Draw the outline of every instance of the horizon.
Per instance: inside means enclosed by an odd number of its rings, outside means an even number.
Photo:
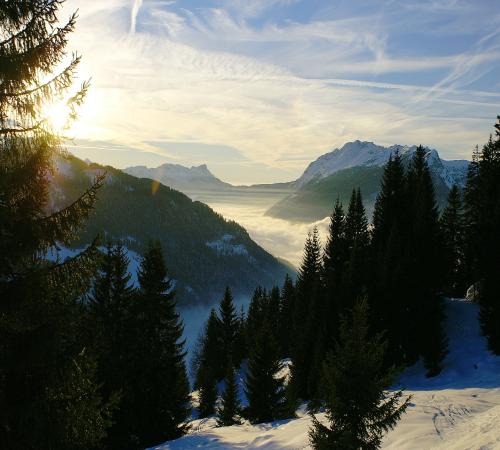
[[[177,162],[162,162],[156,165],[138,164],[127,166],[114,165],[107,162],[102,162],[91,160],[90,158],[82,156],[81,158],[91,163],[94,163],[102,165],[109,165],[118,169],[123,170],[133,168],[143,167],[150,170],[159,168],[166,165],[182,167],[182,168],[192,170],[192,169],[205,168],[210,174],[218,179],[235,187],[242,186],[248,186],[270,183],[241,183],[237,184],[224,179],[216,174],[211,168],[209,164],[201,162],[197,165],[184,165]],[[408,147],[406,148],[416,147],[421,144],[394,144],[387,146],[381,145],[372,141],[362,141],[357,139],[355,140],[346,142],[339,147],[334,148],[320,155],[317,159],[326,155],[343,149],[346,145],[358,142],[365,144],[372,144],[379,147],[383,147],[385,151],[393,147]],[[423,147],[431,151],[436,151],[442,161],[470,161],[472,158],[448,159],[442,158],[439,149],[437,149],[427,145],[423,145]],[[315,159],[307,163],[302,171],[296,178],[278,182],[276,183],[290,183],[296,181],[300,178]]]
[[[500,4],[492,0],[471,3],[459,0],[394,2],[390,1],[329,2],[320,0],[249,0],[182,0],[163,2],[116,0],[107,2],[72,0],[65,3],[61,20],[78,8],[78,26],[68,45],[83,55],[79,79],[93,81],[79,121],[69,134],[76,140],[68,146],[77,156],[121,168],[136,165],[155,167],[167,162],[191,167],[206,164],[217,177],[233,184],[248,184],[282,182],[297,178],[309,163],[329,150],[354,139],[373,141],[386,146],[395,142],[422,143],[439,150],[442,159],[468,159],[475,145],[482,145],[500,108],[500,83],[495,75],[500,67]]]

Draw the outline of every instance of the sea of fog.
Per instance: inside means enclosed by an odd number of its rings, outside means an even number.
[[[218,193],[215,197],[205,194],[198,197],[191,195],[191,197],[207,203],[212,209],[227,219],[234,220],[245,228],[253,240],[274,256],[285,259],[296,267],[300,265],[304,245],[308,231],[317,226],[323,244],[325,241],[329,222],[328,218],[312,223],[294,223],[264,215],[266,210],[282,196],[270,192],[266,194],[258,192],[254,195],[246,191],[244,196],[231,194],[225,195]],[[180,312],[184,322],[185,331],[186,347],[190,359],[198,337],[208,317],[211,306],[200,306],[192,308],[183,308]],[[249,298],[236,298],[235,302],[238,312],[242,306],[246,308],[249,302]]]

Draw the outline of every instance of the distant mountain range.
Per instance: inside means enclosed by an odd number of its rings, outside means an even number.
[[[175,280],[178,301],[181,306],[196,304],[211,304],[219,300],[226,286],[230,286],[236,298],[240,296],[249,296],[258,285],[269,286],[282,282],[286,273],[294,274],[294,268],[269,254],[251,239],[246,230],[235,222],[226,220],[203,203],[192,200],[184,194],[147,178],[137,178],[117,169],[84,162],[74,156],[58,161],[58,172],[51,185],[51,201],[54,208],[62,207],[72,202],[88,185],[97,172],[107,171],[106,183],[99,191],[95,210],[77,241],[73,243],[72,248],[83,248],[99,233],[105,240],[121,241],[130,251],[141,254],[149,240],[159,240],[164,248],[170,276]]]
[[[124,172],[139,178],[148,178],[156,180],[169,187],[184,192],[188,192],[210,190],[219,190],[232,189],[232,185],[224,182],[217,178],[210,172],[205,164],[198,166],[193,166],[189,168],[181,165],[167,163],[154,168],[149,168],[145,166],[135,166],[124,169]]]
[[[223,198],[231,197],[232,201],[250,201],[253,197],[268,198],[270,206],[265,213],[270,216],[296,222],[310,222],[322,219],[330,214],[334,202],[338,198],[344,203],[348,202],[353,188],[361,188],[368,214],[371,214],[379,188],[384,166],[392,155],[398,152],[403,156],[403,161],[408,164],[417,146],[397,145],[386,147],[369,142],[356,140],[321,156],[309,164],[305,171],[297,180],[285,183],[245,186],[234,186],[215,177],[205,165],[188,168],[179,165],[165,164],[157,168],[151,169],[141,166],[126,168],[125,172],[138,176],[156,179],[162,183],[180,190],[194,198],[214,203]],[[460,188],[465,186],[468,164],[467,160],[443,160],[435,149],[427,148],[426,158],[434,181],[438,206],[444,206],[450,188],[456,183]]]
[[[296,222],[310,222],[322,219],[331,213],[334,201],[338,198],[345,204],[348,202],[353,188],[361,188],[367,213],[371,215],[379,189],[384,166],[392,155],[398,152],[402,155],[404,164],[409,163],[417,147],[397,145],[386,147],[380,146],[370,142],[354,141],[321,156],[309,165],[300,178],[293,182],[293,192],[269,208],[266,214],[270,216]],[[466,182],[467,170],[469,162],[465,160],[455,160],[449,161],[441,159],[437,151],[433,149],[426,148],[426,157],[434,183],[437,203],[440,208],[445,205],[448,193],[453,184],[464,187]]]

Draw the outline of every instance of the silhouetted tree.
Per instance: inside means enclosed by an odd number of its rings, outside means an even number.
[[[393,428],[408,406],[410,398],[403,399],[402,391],[390,393],[385,390],[393,383],[396,372],[392,370],[388,371],[384,370],[384,355],[387,345],[381,334],[370,336],[368,332],[368,310],[366,300],[355,306],[351,314],[341,322],[339,341],[334,352],[325,363],[322,384],[324,403],[328,424],[321,423],[313,415],[313,426],[309,433],[312,446],[317,449],[337,450],[380,449],[383,434]]]
[[[91,449],[99,447],[108,424],[108,410],[99,398],[92,355],[84,352],[86,344],[80,332],[82,317],[81,298],[88,289],[96,267],[97,243],[74,257],[64,260],[51,260],[46,256],[63,246],[69,246],[92,209],[103,177],[98,177],[81,196],[60,210],[55,210],[50,201],[49,184],[55,169],[55,157],[65,158],[61,145],[64,139],[45,117],[46,107],[68,95],[80,57],[65,61],[66,46],[77,16],[72,15],[67,22],[58,24],[59,1],[30,0],[0,3],[0,201],[0,447],[11,449]],[[86,83],[67,102],[69,120],[75,117],[77,107],[83,100],[87,87]]]

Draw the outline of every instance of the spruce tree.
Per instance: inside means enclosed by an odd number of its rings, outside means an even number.
[[[367,284],[368,265],[367,264],[369,243],[369,239],[368,223],[360,189],[353,190],[346,218],[345,229],[345,238],[348,251],[348,258],[343,279],[343,296],[344,294],[343,306],[348,309],[352,308],[356,298],[363,294]]]
[[[416,361],[419,356],[423,357],[429,376],[437,375],[441,369],[441,362],[447,351],[447,343],[443,327],[444,313],[442,299],[440,295],[443,275],[442,266],[443,254],[433,182],[425,157],[426,151],[420,146],[416,150],[409,168],[407,184],[409,204],[410,233],[405,244],[406,250],[406,256],[405,267],[408,273],[408,282],[405,295],[408,319],[412,321],[406,324],[408,329],[404,343],[407,353],[408,362]]]
[[[454,297],[464,297],[466,288],[465,249],[465,234],[466,228],[463,207],[460,190],[455,184],[450,191],[448,196],[447,205],[443,211],[440,220],[441,234],[443,239],[444,255],[444,268],[445,274],[444,288],[447,295]]]
[[[292,280],[287,273],[280,295],[280,308],[278,329],[279,333],[279,343],[281,355],[283,358],[291,356],[291,350],[292,348],[291,344],[293,337],[293,330],[291,326],[293,322],[293,313],[295,305],[295,295],[296,297],[295,287]]]
[[[215,411],[215,403],[217,399],[217,388],[216,388],[220,367],[223,363],[223,359],[220,353],[220,339],[219,322],[216,312],[212,309],[205,328],[201,344],[202,346],[195,381],[195,386],[199,391],[199,398],[198,417],[203,418],[213,415]]]
[[[369,284],[370,305],[373,305],[371,320],[375,330],[387,332],[388,345],[387,362],[393,364],[403,364],[407,359],[406,345],[407,325],[414,322],[412,318],[407,317],[406,299],[408,272],[405,266],[405,254],[404,243],[407,239],[408,233],[408,202],[404,167],[400,155],[397,153],[391,156],[384,169],[380,190],[375,204],[371,246],[371,258],[370,265],[372,269]]]
[[[87,329],[91,332],[89,338],[97,358],[99,379],[102,384],[101,392],[104,398],[111,399],[123,390],[125,383],[127,344],[129,340],[128,320],[131,301],[134,290],[130,281],[131,276],[128,271],[129,260],[122,245],[108,243],[106,250],[101,256],[101,264],[88,303],[88,322]],[[112,428],[110,435],[114,433]]]
[[[217,422],[218,426],[229,426],[242,423],[239,417],[241,410],[241,405],[239,401],[238,386],[236,379],[236,373],[231,361],[230,361],[224,381],[225,381],[225,388],[221,398],[221,406],[217,411]]]
[[[79,333],[82,318],[80,300],[89,287],[96,267],[97,248],[95,243],[78,255],[65,261],[49,261],[46,255],[62,246],[69,246],[92,209],[102,177],[98,177],[80,197],[56,212],[50,207],[49,190],[50,177],[55,173],[55,157],[64,158],[62,147],[63,138],[44,116],[48,106],[68,96],[80,56],[65,61],[65,48],[75,25],[76,15],[56,28],[61,1],[3,1],[0,6],[0,202],[0,400],[0,447],[12,449],[49,448],[98,448],[105,432],[108,412],[96,391],[94,363],[90,354],[80,357],[86,344]],[[77,107],[83,100],[87,87],[86,83],[67,102],[69,119],[75,117]],[[81,373],[77,374],[74,366],[80,362]]]
[[[198,385],[199,396],[198,401],[199,401],[197,410],[199,418],[208,418],[216,413],[215,405],[218,396],[217,387],[217,380],[212,368],[209,367],[204,369],[202,373],[199,374],[197,383]]]
[[[468,225],[468,235],[467,239],[471,257],[469,260],[474,269],[471,275],[471,282],[475,283],[478,289],[480,309],[480,319],[483,333],[487,338],[490,349],[496,354],[500,354],[500,329],[498,325],[500,318],[500,283],[498,274],[500,273],[500,239],[498,231],[500,227],[500,188],[498,182],[500,174],[500,116],[497,116],[498,122],[495,126],[495,137],[490,136],[489,141],[483,146],[479,159],[469,173],[469,181],[466,191],[466,214]],[[471,171],[476,170],[475,176],[471,176]]]
[[[120,425],[123,435],[129,436],[129,448],[145,448],[164,441],[179,438],[187,429],[185,424],[189,411],[189,387],[184,360],[183,326],[176,310],[175,295],[171,281],[168,277],[161,245],[157,241],[149,244],[140,265],[138,272],[139,290],[132,300],[128,330],[131,334],[126,356],[125,379],[120,417],[124,417],[124,421]]]
[[[277,375],[284,368],[279,358],[279,350],[276,343],[269,334],[269,326],[264,326],[256,338],[255,345],[251,352],[248,363],[248,370],[245,382],[245,391],[248,401],[248,406],[245,412],[246,417],[253,423],[269,422],[286,416],[287,406],[285,395],[284,378]]]
[[[268,299],[266,290],[259,286],[255,290],[252,296],[248,310],[245,330],[247,345],[250,350],[254,345],[255,339],[258,335],[260,330],[266,319],[266,306]]]
[[[407,408],[410,398],[403,399],[402,391],[390,393],[385,390],[394,382],[395,371],[384,371],[384,355],[387,345],[381,334],[370,336],[368,332],[368,308],[365,300],[355,305],[348,319],[344,318],[341,324],[339,340],[334,353],[325,361],[322,385],[324,403],[328,425],[319,422],[313,415],[313,425],[309,433],[311,444],[316,449],[341,450],[380,449],[383,434],[393,428]]]
[[[314,356],[310,348],[314,348],[320,326],[322,309],[321,298],[321,249],[317,228],[308,234],[305,245],[303,260],[298,274],[296,304],[294,314],[294,335],[292,356],[291,381],[296,398],[309,399],[311,394],[310,389],[316,387],[310,385],[310,377]]]
[[[221,346],[220,350],[223,358],[223,368],[227,367],[231,359],[237,366],[241,362],[234,359],[234,349],[237,339],[238,341],[239,322],[234,305],[230,288],[226,287],[223,298],[220,303],[219,308],[219,313]],[[222,372],[221,378],[225,375]]]

